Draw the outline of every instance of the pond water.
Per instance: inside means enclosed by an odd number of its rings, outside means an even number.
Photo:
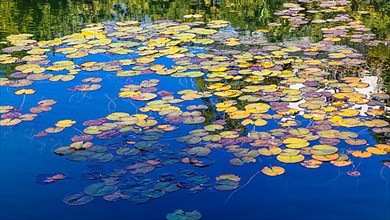
[[[0,115],[0,219],[301,219],[390,219],[390,151],[387,106],[390,96],[386,93],[389,65],[389,3],[385,1],[321,1],[311,0],[183,1],[23,1],[1,0],[0,7],[2,13],[0,35]]]

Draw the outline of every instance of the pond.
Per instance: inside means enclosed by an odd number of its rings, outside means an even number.
[[[390,219],[390,151],[388,110],[390,17],[390,3],[384,0],[360,1],[338,0],[250,0],[82,1],[26,1],[2,0],[0,22],[0,213],[1,219],[296,219]]]

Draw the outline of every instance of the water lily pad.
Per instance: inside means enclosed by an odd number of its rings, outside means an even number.
[[[92,184],[85,188],[84,191],[87,195],[98,197],[99,196],[105,196],[110,194],[116,191],[119,188],[116,186],[107,186],[102,183],[94,183],[96,184]]]
[[[144,195],[151,198],[156,199],[161,197],[165,195],[165,191],[161,190],[150,189],[148,190],[143,192]]]
[[[87,203],[91,202],[94,198],[93,196],[87,195],[83,193],[78,193],[67,196],[62,201],[68,205],[76,206],[81,205],[87,204]]]
[[[201,147],[194,147],[187,150],[187,152],[188,154],[196,156],[204,156],[208,155],[211,151],[209,148]]]
[[[30,95],[35,93],[35,90],[33,89],[22,89],[15,91],[15,94],[18,95]]]
[[[200,212],[196,210],[191,212],[186,212],[180,209],[176,210],[172,213],[167,214],[166,217],[167,220],[197,220],[201,219],[202,216]]]
[[[282,175],[285,171],[285,169],[281,167],[277,166],[274,166],[270,167],[265,167],[261,170],[262,172],[263,173],[269,176],[273,176]]]
[[[75,125],[76,121],[65,119],[67,120],[62,120],[58,121],[55,125],[56,125],[56,127],[64,128],[71,127],[74,123]]]
[[[277,156],[277,160],[284,163],[297,163],[302,161],[306,158],[303,155],[299,154],[297,155],[291,156],[279,155]]]
[[[216,184],[214,186],[215,189],[223,191],[228,191],[237,189],[239,185],[239,183],[234,181],[228,180],[223,180],[216,182]]]
[[[23,121],[17,118],[14,119],[10,118],[5,118],[7,119],[0,120],[0,126],[13,126],[18,124],[22,122]]]
[[[312,158],[319,161],[331,161],[336,160],[338,159],[340,155],[336,153],[332,153],[334,154],[328,154],[322,155],[314,154],[313,153]]]
[[[312,154],[317,155],[330,155],[335,153],[338,152],[338,148],[330,145],[316,145],[312,147],[311,152]]]

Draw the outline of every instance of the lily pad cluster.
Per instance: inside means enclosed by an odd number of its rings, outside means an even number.
[[[197,220],[201,219],[201,215],[202,216],[200,212],[196,210],[191,212],[186,212],[180,209],[179,209],[177,210],[176,210],[172,213],[167,214],[166,217],[167,220]]]
[[[100,197],[109,202],[113,202],[123,200],[138,204],[142,204],[155,199],[161,198],[168,193],[172,193],[181,190],[187,190],[191,193],[197,193],[209,186],[209,177],[199,174],[195,171],[182,169],[177,171],[177,173],[164,173],[155,178],[144,174],[144,172],[136,173],[126,171],[133,168],[119,169],[113,169],[109,171],[104,171],[100,166],[94,165],[83,174],[84,179],[99,181],[84,188],[83,192],[72,194],[64,198],[64,202],[70,205],[82,205],[90,202],[96,197]],[[165,164],[165,166],[170,166],[174,164],[169,165]],[[157,167],[161,168],[162,164]]]
[[[46,112],[50,111],[51,110],[53,105],[56,104],[56,101],[51,99],[45,99],[47,100],[42,100],[38,102],[38,106],[37,106],[30,108],[30,112],[28,113],[22,114],[21,112],[23,109],[21,105],[19,108],[12,106],[8,105],[4,106],[0,106],[0,113],[1,115],[0,126],[13,126],[25,121],[32,121],[37,117],[39,113]]]

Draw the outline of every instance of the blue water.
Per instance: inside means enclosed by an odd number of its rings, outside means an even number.
[[[73,81],[65,82],[36,81],[29,88],[35,89],[36,93],[26,97],[22,112],[26,113],[42,99],[55,99],[57,102],[51,111],[41,113],[31,122],[24,122],[13,127],[0,127],[1,199],[0,204],[1,219],[142,219],[164,219],[167,214],[179,209],[187,211],[198,210],[202,215],[202,219],[295,219],[299,220],[330,219],[356,220],[361,219],[383,220],[390,219],[390,170],[380,161],[390,156],[374,156],[364,160],[353,158],[355,165],[360,164],[358,169],[362,175],[358,177],[349,177],[346,173],[351,170],[351,166],[339,168],[327,163],[316,169],[306,169],[299,164],[285,165],[286,173],[277,177],[271,177],[261,174],[255,176],[250,183],[235,193],[226,201],[232,191],[226,192],[214,190],[212,185],[216,176],[227,173],[232,173],[241,177],[240,186],[244,185],[252,176],[266,166],[282,164],[274,159],[260,156],[256,162],[237,167],[230,165],[229,161],[233,155],[222,150],[213,150],[210,157],[216,161],[212,166],[205,168],[197,168],[190,165],[179,165],[157,169],[148,175],[171,173],[182,168],[195,170],[199,174],[204,174],[210,177],[211,186],[196,194],[192,194],[187,190],[180,190],[140,205],[125,201],[109,202],[97,197],[91,203],[80,206],[69,206],[61,201],[66,195],[82,192],[84,188],[97,181],[86,180],[80,177],[90,162],[73,162],[54,154],[53,149],[71,144],[70,138],[80,133],[75,129],[83,130],[82,122],[103,117],[112,112],[123,112],[136,113],[136,108],[125,99],[116,98],[121,87],[126,84],[138,84],[143,80],[152,78],[161,80],[157,89],[175,92],[188,88],[197,89],[189,78],[184,79],[165,77],[154,74],[131,77],[131,81],[126,82],[126,78],[116,77],[113,72],[98,71],[94,72],[85,72],[81,71]],[[91,76],[103,78],[102,88],[96,91],[84,93],[67,91],[68,88],[81,84],[81,80]],[[78,122],[71,128],[66,128],[63,132],[38,138],[31,137],[62,119],[71,119]],[[14,95],[15,88],[0,87],[0,105],[20,106],[24,97]],[[37,184],[36,179],[37,174],[63,172],[67,179],[51,184]],[[190,130],[201,126],[180,125],[180,129],[165,135],[178,136],[187,134]],[[79,65],[86,60],[110,61],[111,57],[97,55],[75,60]],[[161,142],[170,144],[172,149],[183,147],[173,139],[162,137]],[[367,132],[358,137],[367,139],[370,145],[375,144],[375,140]],[[276,126],[271,123],[264,127],[256,128],[257,131],[267,131]],[[172,61],[166,58],[161,58],[155,62],[171,65]],[[49,57],[51,61],[62,60],[64,56],[57,54]],[[201,99],[183,104],[202,104]],[[141,108],[146,102],[132,102]],[[127,55],[114,57],[118,59],[131,57]],[[350,130],[357,132],[364,129],[361,127]],[[339,143],[340,148],[350,148]],[[114,99],[116,107],[112,104],[110,99]]]

